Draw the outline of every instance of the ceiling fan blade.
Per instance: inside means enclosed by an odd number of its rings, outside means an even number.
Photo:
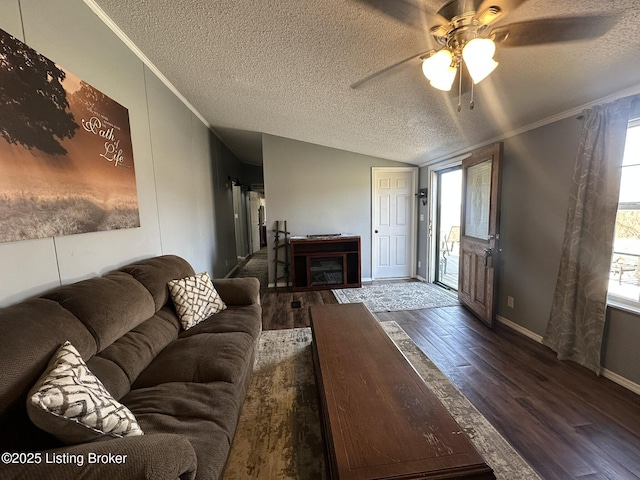
[[[498,7],[500,11],[500,15],[496,17],[488,16],[483,25],[490,25],[499,21],[501,21],[514,10],[527,1],[528,0],[483,0],[476,9],[476,18],[480,17],[492,7]]]
[[[375,72],[368,76],[350,85],[350,88],[356,89],[375,78],[388,72],[391,70],[411,61],[428,55],[435,52],[432,48],[431,50],[425,51],[404,59]]]
[[[430,25],[437,24],[447,24],[448,20],[436,13],[427,9],[419,0],[358,0],[362,3],[364,3],[414,28],[421,29],[425,29],[425,15],[427,16]]]
[[[495,27],[491,32],[490,36],[498,43],[507,47],[514,47],[592,39],[599,37],[611,29],[619,21],[619,16],[584,16],[580,17],[551,18],[534,20]]]

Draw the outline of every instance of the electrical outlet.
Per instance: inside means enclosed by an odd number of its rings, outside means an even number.
[[[418,264],[418,268],[421,268],[421,262],[419,259]]]
[[[507,306],[510,308],[514,308],[514,297],[510,296],[508,296],[507,299]]]

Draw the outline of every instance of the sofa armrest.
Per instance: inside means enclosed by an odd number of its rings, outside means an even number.
[[[87,480],[121,479],[126,480],[191,480],[195,479],[197,462],[195,451],[185,436],[173,434],[151,434],[89,443],[34,453],[30,460],[36,462],[39,454],[40,463],[24,463],[24,456],[21,464],[18,458],[15,463],[6,463],[4,455],[0,470],[0,478],[10,480],[74,480],[80,478]]]
[[[248,277],[244,278],[234,278],[212,279],[214,286],[220,295],[225,304],[230,305],[243,305],[260,304],[260,283],[258,279],[253,277]]]

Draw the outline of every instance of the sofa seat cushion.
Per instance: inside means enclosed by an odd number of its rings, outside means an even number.
[[[210,334],[206,333],[176,340],[164,349],[158,356],[140,375],[132,387],[136,389],[148,387],[170,382],[194,382],[203,383],[220,381],[237,384],[245,378],[247,370],[251,369],[250,360],[250,353],[254,346],[254,339],[247,334],[239,332],[230,333]]]
[[[188,330],[179,333],[179,338],[185,338],[203,333],[215,333],[242,332],[247,334],[256,340],[258,338],[262,329],[261,316],[261,306],[258,304],[243,306],[230,306],[225,310]]]
[[[204,384],[182,383],[166,383],[155,387],[133,390],[122,400],[135,415],[147,437],[156,433],[171,433],[184,435],[190,441],[198,458],[196,479],[214,479],[219,478],[227,458],[234,432],[236,428],[241,402],[237,397],[237,390],[233,385],[222,382]]]

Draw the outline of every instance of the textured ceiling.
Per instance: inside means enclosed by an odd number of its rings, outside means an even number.
[[[527,0],[498,25],[556,16],[599,15],[614,13],[620,16],[616,26],[600,38],[586,41],[512,48],[498,46],[495,58],[501,65],[475,89],[475,110],[468,110],[468,93],[463,98],[463,112],[456,112],[457,97],[434,89],[422,75],[419,62],[415,60],[378,77],[355,90],[349,85],[387,66],[435,46],[427,31],[433,22],[426,16],[423,28],[413,28],[357,0],[97,0],[86,0],[90,5],[94,2],[103,10],[216,131],[223,141],[246,163],[260,163],[261,151],[260,132],[393,160],[422,164],[471,148],[624,89],[640,88],[640,0]],[[431,0],[423,2],[434,12],[445,2]]]

